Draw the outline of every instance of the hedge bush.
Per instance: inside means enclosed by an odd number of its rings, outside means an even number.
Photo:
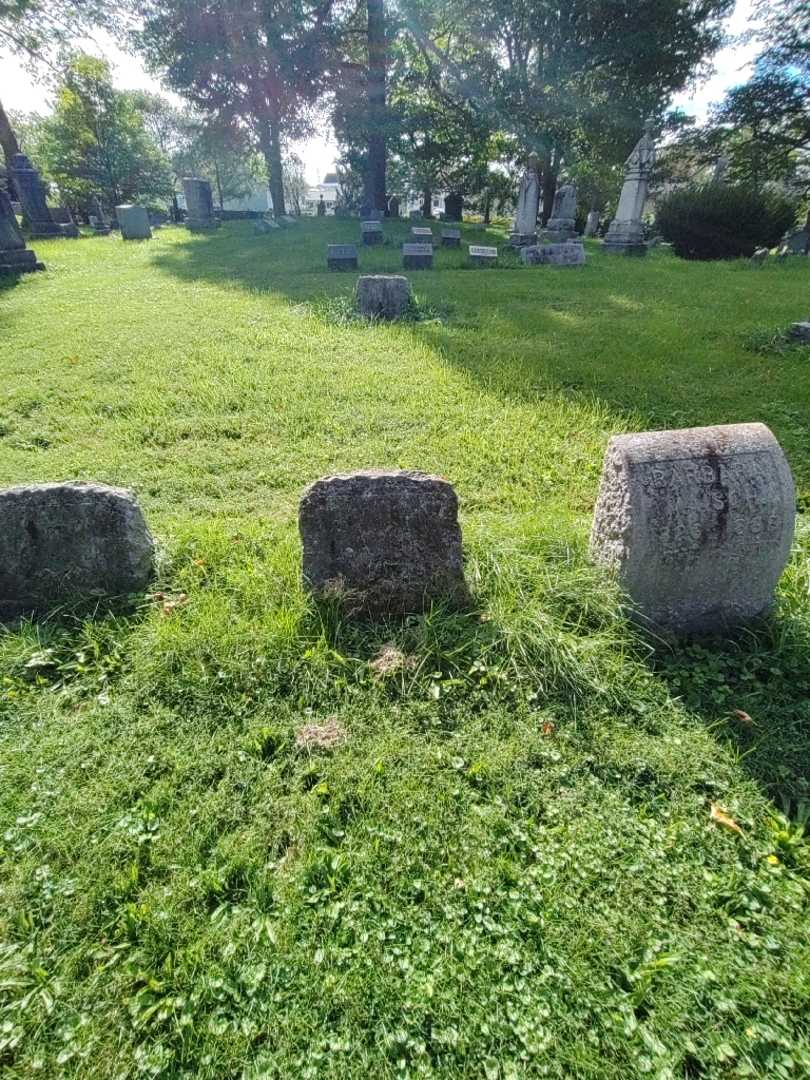
[[[676,254],[685,259],[706,260],[724,259],[751,255],[757,247],[773,247],[795,222],[796,205],[779,193],[771,192],[757,194],[745,188],[715,183],[675,191],[659,202],[656,218],[657,230],[671,243]]]

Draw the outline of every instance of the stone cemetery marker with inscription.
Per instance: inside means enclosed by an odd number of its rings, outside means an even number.
[[[655,162],[656,154],[651,122],[647,122],[643,134],[625,163],[625,177],[615,217],[610,225],[604,241],[605,251],[629,255],[645,255],[647,250],[644,240],[642,217],[648,194],[650,178]]]
[[[596,210],[592,210],[588,212],[584,233],[584,237],[591,237],[597,234],[600,222],[600,212]]]
[[[117,596],[144,590],[152,575],[154,560],[154,543],[135,497],[126,490],[94,484],[58,483],[0,489],[0,611],[4,615],[46,610],[68,600],[106,595]]]
[[[441,246],[445,248],[460,248],[461,244],[461,231],[457,228],[443,228],[441,234]]]
[[[537,238],[537,220],[540,192],[540,183],[538,167],[539,160],[536,154],[530,154],[528,159],[527,166],[522,177],[518,196],[515,220],[511,237],[512,244],[518,247],[535,243]]]
[[[788,463],[772,432],[763,424],[751,423],[614,436],[607,447],[591,537],[591,552],[596,561],[613,571],[631,599],[639,620],[657,631],[686,636],[725,632],[766,613],[772,604],[774,590],[790,553],[795,517],[795,490]]]
[[[122,239],[127,240],[134,240],[151,239],[152,234],[147,210],[140,206],[128,204],[115,207],[116,218],[120,228]]]
[[[574,236],[576,232],[575,225],[577,210],[577,198],[576,187],[571,184],[565,184],[557,189],[554,197],[552,213],[547,225],[550,242],[562,242]]]
[[[361,233],[363,243],[367,246],[374,246],[381,245],[384,240],[384,236],[381,221],[370,220],[361,222]]]
[[[372,616],[401,615],[425,611],[435,599],[463,604],[468,597],[463,574],[461,530],[458,521],[458,501],[452,486],[444,479],[418,472],[394,470],[373,470],[322,478],[309,487],[300,502],[299,525],[303,549],[303,575],[306,587],[318,596],[339,598],[348,613]]]
[[[568,241],[566,242],[531,246],[522,248],[520,253],[522,261],[527,265],[581,266],[585,264],[586,258],[584,246],[581,241]]]
[[[98,196],[94,196],[91,203],[93,212],[89,219],[92,228],[97,235],[109,235],[110,229],[105,218],[103,207]]]
[[[422,243],[428,242],[432,243],[433,237],[432,229],[429,227],[411,227],[411,234],[415,242]]]
[[[191,232],[209,231],[219,227],[219,223],[215,216],[210,182],[204,179],[193,177],[186,177],[182,180],[186,206],[186,226]]]
[[[53,217],[47,203],[46,190],[38,172],[25,154],[19,153],[12,156],[11,171],[20,199],[24,215],[27,220],[32,239],[56,237],[65,235]]]
[[[44,269],[44,265],[38,261],[34,252],[27,248],[17,223],[10,199],[4,191],[0,190],[0,275],[24,273]]]
[[[402,247],[403,265],[404,269],[430,269],[433,265],[433,245],[429,243],[404,243]]]
[[[358,279],[356,293],[358,308],[363,315],[390,320],[401,318],[409,307],[411,296],[411,287],[407,278],[399,275],[365,275]]]
[[[474,266],[485,267],[491,267],[496,265],[497,261],[498,251],[497,247],[477,245],[469,245],[468,250],[471,261]]]
[[[338,271],[347,270],[356,270],[358,267],[358,253],[356,244],[332,244],[327,246],[327,265],[329,270],[334,270]]]
[[[59,226],[62,235],[71,238],[77,238],[81,235],[78,228],[68,207],[59,207],[51,208],[51,214],[53,219]]]

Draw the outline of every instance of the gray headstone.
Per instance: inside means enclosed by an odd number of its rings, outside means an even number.
[[[565,184],[556,189],[554,198],[552,212],[547,224],[547,228],[550,234],[549,239],[553,242],[563,242],[575,235],[575,222],[577,211],[577,198],[576,187],[572,184]]]
[[[359,278],[357,283],[356,292],[358,307],[361,313],[370,317],[376,317],[388,320],[394,320],[402,317],[409,307],[411,296],[411,288],[407,277],[396,275],[366,275]]]
[[[800,321],[792,324],[789,333],[789,337],[794,341],[804,344],[810,344],[810,321]],[[0,251],[0,261],[2,261],[2,254]]]
[[[766,425],[753,423],[613,436],[606,452],[591,538],[592,557],[615,573],[641,621],[660,631],[681,635],[699,635],[726,631],[766,613],[773,602],[773,592],[789,555],[794,530],[795,494],[790,468],[778,443]]]
[[[65,235],[53,218],[47,203],[46,189],[37,171],[25,154],[20,153],[13,156],[11,164],[11,171],[20,199],[25,216],[28,220],[31,238],[42,238],[57,237]]]
[[[96,596],[118,596],[143,590],[152,576],[155,547],[139,505],[130,491],[93,484],[66,483],[17,487],[0,491],[0,612],[8,614],[45,610],[68,600]]]
[[[186,177],[182,180],[186,206],[186,226],[192,232],[213,230],[219,227],[219,223],[214,214],[212,191],[210,182],[204,179],[193,177]]]
[[[13,274],[33,271],[45,268],[37,261],[35,253],[27,248],[18,226],[11,203],[6,193],[0,189],[0,275]]]
[[[461,244],[461,231],[457,228],[443,228],[441,234],[441,246],[445,248],[460,248]]]
[[[361,222],[361,234],[364,245],[369,246],[374,246],[381,245],[384,241],[384,236],[381,221],[370,220]]]
[[[388,206],[388,216],[392,218],[398,218],[400,215],[400,201],[397,196],[393,196],[389,199]]]
[[[756,249],[749,260],[749,265],[754,268],[761,268],[768,259],[770,254],[769,249],[762,247]]]
[[[429,227],[414,227],[411,228],[411,234],[415,242],[432,242],[433,236],[432,229]]]
[[[584,231],[584,237],[591,237],[597,234],[600,222],[600,212],[596,210],[589,210]]]
[[[430,269],[433,265],[433,246],[429,243],[404,243],[402,247],[403,265],[404,269]]]
[[[808,254],[810,251],[810,232],[806,229],[800,229],[792,232],[785,239],[784,243],[787,251],[791,254]]]
[[[152,234],[147,210],[141,206],[126,204],[115,207],[115,212],[121,233],[122,239],[127,240],[151,239]]]
[[[356,270],[358,267],[358,257],[357,246],[354,244],[335,244],[327,246],[327,265],[329,270]]]
[[[643,215],[648,196],[650,180],[656,159],[656,151],[651,122],[647,122],[643,134],[625,163],[625,176],[615,217],[610,225],[604,240],[604,250],[611,253],[642,257],[648,251],[644,240]]]
[[[457,498],[451,485],[443,479],[417,472],[375,470],[322,478],[307,489],[300,504],[299,525],[303,548],[303,577],[308,588],[316,594],[339,597],[350,612],[374,616],[397,615],[424,611],[434,599],[462,603],[468,598],[463,573],[461,532],[457,514]]]
[[[521,248],[520,252],[522,261],[527,265],[580,266],[585,264],[586,260],[585,248],[581,241],[567,241],[565,242],[530,246]]]
[[[495,266],[497,262],[498,251],[497,247],[492,246],[472,245],[468,245],[468,251],[472,265],[482,267]]]

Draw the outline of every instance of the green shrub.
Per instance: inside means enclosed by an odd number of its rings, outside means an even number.
[[[657,211],[656,228],[673,246],[675,253],[685,259],[708,260],[750,256],[757,247],[773,247],[795,221],[796,205],[781,194],[771,192],[758,194],[744,188],[717,184],[709,184],[675,191],[660,202]]]

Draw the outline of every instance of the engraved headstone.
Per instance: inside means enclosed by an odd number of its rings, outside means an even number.
[[[104,595],[117,596],[141,591],[149,583],[154,564],[154,544],[138,503],[129,491],[95,484],[59,483],[10,488],[0,491],[0,610],[4,615],[44,610],[72,599]]]
[[[129,204],[125,204],[116,207],[115,212],[123,240],[137,240],[150,239],[152,234],[147,210],[141,206]]]
[[[37,261],[35,253],[26,247],[23,237],[19,229],[10,199],[4,191],[0,188],[0,274],[11,274],[31,272],[45,267]]]
[[[584,237],[593,237],[598,231],[600,220],[600,212],[597,210],[590,210],[587,216],[584,232]]]
[[[414,241],[419,243],[432,242],[433,238],[432,228],[428,227],[419,227],[413,226],[411,229],[411,235]]]
[[[361,233],[363,244],[367,246],[377,246],[383,244],[384,238],[382,223],[375,220],[361,221]]]
[[[571,184],[565,184],[556,189],[554,198],[552,212],[547,224],[549,242],[562,242],[573,237],[576,231],[575,224],[577,209],[577,198],[576,187]]]
[[[517,247],[535,243],[537,238],[537,221],[540,193],[540,184],[538,166],[538,158],[536,154],[530,154],[521,182],[518,197],[514,227],[510,238],[513,245]]]
[[[356,244],[332,244],[327,246],[327,265],[329,270],[335,270],[339,271],[350,270],[356,270],[358,267],[358,253]]]
[[[585,264],[586,260],[585,248],[581,241],[573,240],[568,242],[537,245],[522,248],[520,253],[522,261],[527,265],[580,266]]]
[[[461,244],[461,230],[457,228],[442,228],[441,237],[441,246],[445,248],[460,248]]]
[[[429,243],[406,243],[402,245],[403,267],[406,269],[430,269],[433,265],[433,245]]]
[[[190,232],[208,231],[218,228],[220,223],[215,218],[211,185],[209,181],[195,177],[184,177],[182,181],[186,205],[186,225]]]
[[[47,204],[46,189],[37,171],[25,154],[19,153],[12,156],[11,171],[29,228],[32,239],[58,237],[64,235],[58,224],[54,220]]]
[[[463,573],[461,534],[456,494],[446,480],[417,472],[372,470],[323,478],[309,487],[300,502],[299,523],[303,549],[303,575],[306,586],[317,595],[338,598],[350,613],[374,616],[400,615],[427,610],[433,600],[463,603],[468,599]]]
[[[790,469],[778,443],[766,425],[751,423],[615,436],[607,447],[591,537],[592,557],[614,572],[631,600],[637,617],[657,630],[682,635],[708,634],[728,630],[767,612],[791,548],[795,513],[795,491]]]
[[[464,201],[463,197],[460,193],[452,192],[445,197],[444,206],[445,220],[462,222]]]
[[[390,320],[400,319],[406,312],[411,301],[411,287],[407,278],[399,275],[364,275],[359,278],[356,287],[356,297],[359,311],[365,316]]]
[[[60,206],[51,208],[51,213],[53,220],[59,225],[62,236],[72,238],[77,238],[81,235],[69,208]]]
[[[788,333],[790,339],[801,344],[810,344],[810,320],[806,321],[799,321],[792,324]],[[0,263],[2,260],[2,252],[0,252]]]
[[[604,241],[604,248],[607,252],[629,255],[645,255],[647,250],[644,240],[642,217],[648,194],[650,178],[655,162],[656,155],[651,122],[647,122],[643,134],[625,163],[625,177],[616,214],[610,225]]]
[[[474,266],[485,267],[490,266],[495,266],[497,262],[498,251],[497,247],[492,246],[472,245],[468,245],[468,251],[471,262]]]
[[[94,231],[98,235],[108,235],[110,231],[99,196],[94,196],[91,202],[93,213],[90,218],[90,223]]]

